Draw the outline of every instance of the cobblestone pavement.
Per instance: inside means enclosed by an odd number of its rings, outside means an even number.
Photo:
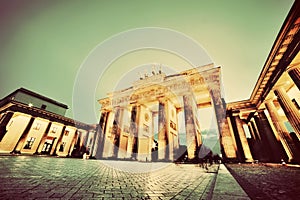
[[[290,167],[278,165],[264,164],[228,164],[226,165],[231,173],[247,193],[251,199],[277,199],[284,200],[295,199],[300,199],[300,192],[299,188],[300,184],[300,167]]]
[[[210,199],[212,194],[213,186],[216,176],[218,165],[214,165],[207,171],[195,165],[182,165],[155,163],[143,163],[139,162],[88,160],[47,157],[18,156],[0,156],[0,199]],[[122,163],[121,168],[125,166],[125,170],[118,170],[119,166],[112,168],[117,163]],[[142,169],[146,169],[144,173]],[[134,173],[131,171],[139,171]]]

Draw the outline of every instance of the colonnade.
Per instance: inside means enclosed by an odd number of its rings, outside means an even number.
[[[1,128],[0,151],[2,153],[27,154],[42,154],[62,156],[64,157],[69,156],[80,156],[80,151],[89,151],[93,153],[95,132],[91,129],[86,130],[83,128],[78,128],[72,124],[66,125],[63,123],[50,120],[41,116],[41,117],[34,116],[23,112],[13,111],[8,111],[1,114]]]
[[[186,143],[187,159],[192,160],[198,157],[197,152],[202,144],[202,139],[197,110],[203,107],[213,107],[216,115],[219,133],[222,135],[222,148],[230,156],[232,156],[232,143],[231,138],[222,127],[227,125],[224,120],[226,107],[224,102],[221,98],[220,87],[220,68],[211,64],[209,65],[200,67],[181,72],[178,74],[167,76],[163,73],[155,74],[135,82],[132,87],[118,91],[110,93],[108,97],[99,100],[101,107],[101,112],[99,124],[98,137],[99,144],[97,154],[97,158],[128,159],[134,159],[144,161],[153,161],[157,160],[174,161],[185,152],[179,152],[180,145],[178,124],[179,124],[178,114],[182,111],[184,122],[184,128],[186,136]]]
[[[160,98],[155,102],[151,102],[148,104],[132,104],[125,107],[116,107],[111,110],[102,110],[99,126],[100,127],[99,131],[101,136],[99,148],[100,148],[100,154],[99,158],[109,158],[130,159],[134,159],[142,161],[158,161],[156,160],[173,161],[182,155],[178,155],[179,145],[178,113],[182,111],[185,113],[184,118],[185,120],[186,138],[188,158],[193,160],[196,156],[196,150],[202,143],[199,123],[195,111],[197,105],[194,103],[194,109],[193,106],[193,96],[182,96],[184,104],[183,109],[176,108],[174,104],[170,99],[164,98]],[[157,133],[153,133],[156,131],[154,127],[157,127]]]
[[[248,127],[251,137],[245,142],[245,134],[243,129],[239,128],[233,132],[240,135],[235,135],[237,147],[237,151],[241,155],[237,158],[241,161],[247,161],[251,157],[247,157],[246,154],[253,156],[253,159],[265,162],[281,162],[283,158],[284,161],[300,163],[300,109],[298,103],[300,99],[299,85],[300,81],[300,72],[299,67],[289,68],[285,73],[289,76],[289,80],[282,82],[282,81],[275,84],[272,89],[262,103],[260,107],[253,112],[248,113],[247,118],[241,119],[239,111],[236,111],[236,116],[234,116],[234,111],[229,111],[228,115],[229,115],[231,119],[236,118],[236,124],[231,122],[230,124],[235,127],[241,127],[241,125]],[[293,94],[289,94],[290,89],[293,89]],[[250,146],[249,151],[247,146],[245,150],[245,145]],[[237,140],[244,140],[244,142],[240,142]]]

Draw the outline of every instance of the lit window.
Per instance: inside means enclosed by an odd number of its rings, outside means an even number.
[[[149,131],[149,126],[148,126],[145,124],[143,124],[143,131],[148,133]]]
[[[33,137],[29,137],[26,142],[25,147],[24,145],[24,149],[31,149],[33,144],[35,140],[35,138]]]
[[[35,130],[39,130],[41,126],[41,124],[40,123],[36,123],[34,127],[32,128]]]
[[[174,130],[178,129],[176,128],[176,124],[172,121],[170,119],[170,127]]]
[[[67,136],[69,135],[69,130],[65,130],[64,135]]]
[[[56,133],[57,129],[57,127],[53,127],[51,131],[51,133]]]
[[[64,150],[64,149],[66,142],[62,142],[60,145],[59,152],[63,152]]]

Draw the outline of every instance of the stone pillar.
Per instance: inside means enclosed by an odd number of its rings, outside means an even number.
[[[105,134],[107,125],[107,121],[109,113],[108,111],[104,111],[104,109],[101,113],[101,115],[98,127],[97,128],[97,136],[94,144],[98,146],[94,148],[97,150],[95,151],[94,156],[98,159],[102,158],[103,157],[103,153],[105,138]]]
[[[60,135],[57,142],[52,155],[55,156],[57,155],[58,147],[59,146],[61,142],[65,132],[66,126],[64,125],[63,127]]]
[[[158,159],[161,160],[165,160],[169,157],[168,148],[168,136],[167,138],[166,115],[165,107],[166,102],[162,99],[159,99],[159,103],[158,120]]]
[[[24,144],[30,130],[35,119],[36,118],[32,117],[31,118],[29,122],[26,127],[26,128],[18,141],[18,142],[15,147],[12,153],[21,153],[21,150]]]
[[[36,150],[35,154],[40,154],[41,152],[45,141],[49,132],[50,128],[52,124],[52,122],[49,122],[49,123],[40,142]]]
[[[123,109],[122,107],[122,119],[121,117],[119,124],[120,122],[120,140],[119,145],[118,158],[122,159],[127,158],[128,158],[129,154],[128,153],[128,144],[129,136],[130,118],[130,112],[129,108],[124,107]]]
[[[266,150],[265,152],[266,145],[263,144],[258,127],[256,123],[258,122],[256,121],[260,121],[259,117],[255,116],[254,117],[250,119],[249,124],[250,129],[252,133],[254,139],[253,144],[252,150],[252,154],[255,158],[254,159],[261,161],[266,161],[269,159],[267,159],[269,155],[268,155]],[[261,130],[262,133],[266,132],[262,130]],[[259,122],[258,124],[260,125],[261,123]],[[266,126],[265,128],[267,128]],[[267,129],[266,131],[268,131]]]
[[[298,67],[294,67],[296,68],[292,68],[288,70],[288,73],[291,78],[298,88],[300,91],[300,68]]]
[[[233,146],[234,146],[235,154],[237,153],[237,146],[235,137],[232,125],[231,120],[229,116],[226,116],[226,119],[228,123],[228,127],[231,135]]]
[[[230,122],[233,134],[235,141],[237,158],[239,162],[245,162],[246,159],[244,150],[243,149],[242,142],[239,133],[236,117],[237,117],[235,113],[231,112],[230,115]]]
[[[226,159],[233,160],[237,158],[237,148],[235,139],[234,135],[230,118],[225,116],[221,123],[220,127],[222,127],[221,132],[222,130],[222,134],[220,134],[220,139],[221,149],[222,153],[225,158]]]
[[[103,158],[109,158],[114,156],[114,151],[115,135],[117,130],[114,128],[116,128],[115,121],[115,110],[108,112],[108,114],[106,124],[107,128],[106,126],[104,137],[103,154]]]
[[[247,124],[251,135],[251,139],[248,140],[249,146],[251,150],[253,158],[253,159],[258,160],[259,160],[259,140],[256,135],[254,128],[251,121],[249,121],[248,124]]]
[[[289,161],[291,161],[295,160],[297,155],[297,151],[293,143],[288,131],[280,117],[275,106],[271,100],[267,100],[265,103],[265,104],[275,128],[280,138],[281,143],[288,157]]]
[[[250,122],[249,126],[250,124],[252,131],[253,129],[253,135],[255,139],[255,140],[259,140],[260,142],[261,138],[259,134],[258,129],[255,123],[255,120],[252,118],[251,117],[249,124]]]
[[[117,158],[120,144],[120,140],[121,134],[122,124],[123,108],[117,107],[115,113],[113,124],[112,131],[112,136],[111,141],[113,145],[113,157]]]
[[[236,116],[235,119],[236,124],[238,132],[238,133],[241,143],[244,154],[246,163],[247,162],[253,162],[252,154],[251,153],[248,143],[243,126],[243,124],[239,116]]]
[[[193,116],[197,113],[194,113],[193,106],[193,101],[192,96],[186,95],[183,96],[184,110],[185,121],[186,131],[186,143],[187,147],[188,159],[193,159],[196,157],[197,143],[196,133],[195,122],[195,117]]]
[[[299,137],[300,133],[300,114],[298,110],[294,104],[290,99],[283,87],[277,87],[279,88],[275,88],[274,92],[277,97],[277,99],[283,110],[286,116],[293,128],[295,132]]]
[[[213,107],[214,108],[217,121],[218,129],[220,136],[220,142],[222,154],[224,159],[233,160],[237,158],[237,156],[232,136],[231,135],[229,126],[231,126],[226,118],[226,104],[221,94],[221,79],[220,81],[221,73],[220,68],[215,68],[213,69],[208,71],[204,74],[202,74],[208,87],[212,101]]]
[[[151,142],[153,142],[151,146],[152,148],[151,156],[152,156],[151,160],[153,161],[157,161],[158,159],[158,138],[157,139],[156,141],[154,135],[159,133],[154,132],[155,120],[158,113],[156,112],[152,112],[152,128],[153,132],[152,132],[153,134],[152,139],[153,141]],[[158,121],[155,122],[158,123]],[[157,138],[158,136],[157,134]]]
[[[138,149],[138,137],[139,121],[140,109],[140,105],[134,105],[132,108],[131,112],[130,129],[130,135],[131,139],[129,138],[130,143],[128,144],[132,146],[130,147],[129,145],[129,151],[128,149],[129,153],[131,149],[132,155],[131,157],[134,159],[137,159]]]
[[[70,156],[72,156],[72,153],[74,149],[74,147],[76,143],[76,141],[78,137],[78,129],[76,129],[76,130],[73,137],[72,141],[69,148],[67,157]],[[87,148],[86,144],[85,146],[84,144],[85,147],[86,148]],[[85,149],[84,152],[85,154],[86,149]],[[86,139],[87,141],[87,138]]]
[[[286,159],[287,157],[283,148],[279,140],[277,140],[276,136],[268,119],[266,115],[264,110],[258,110],[257,112],[260,120],[260,124],[262,131],[261,132],[262,144],[264,148],[267,143],[268,145],[268,150],[269,154],[268,157],[273,160],[271,160],[269,161],[276,162],[280,162],[282,158]]]
[[[5,135],[7,131],[6,128],[6,127],[8,123],[12,117],[14,113],[13,112],[9,112],[5,114],[4,115],[4,116],[0,122],[0,142]]]

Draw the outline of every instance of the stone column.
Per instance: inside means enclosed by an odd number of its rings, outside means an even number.
[[[244,131],[243,124],[239,116],[236,116],[235,119],[237,127],[239,137],[241,142],[242,148],[244,152],[245,160],[247,162],[253,162],[252,154],[251,153],[246,136]]]
[[[221,91],[221,79],[220,81],[221,73],[220,68],[214,68],[201,75],[203,75],[206,83],[208,87],[210,94],[217,121],[218,129],[220,136],[220,142],[222,154],[224,159],[233,160],[237,158],[237,152],[235,149],[234,141],[232,135],[231,137],[230,129],[230,125],[227,119],[226,118],[226,104],[224,98],[222,98]]]
[[[293,128],[295,132],[299,137],[300,133],[300,114],[298,110],[294,104],[290,99],[283,87],[277,87],[279,88],[275,88],[274,92],[277,97],[278,101],[282,108],[286,116]]]
[[[0,126],[0,142],[5,135],[7,131],[6,128],[6,127],[8,123],[12,117],[14,113],[13,112],[9,112],[5,114],[4,115],[4,116],[1,121]]]
[[[234,147],[235,152],[237,152],[237,146],[235,137],[231,121],[230,116],[226,116],[226,119],[228,123],[228,128],[230,132],[232,138],[232,142]]]
[[[291,78],[298,88],[300,91],[300,68],[298,67],[294,67],[296,68],[290,68],[288,71],[288,73]]]
[[[95,145],[97,145],[97,147],[95,147],[96,151],[94,155],[97,159],[99,159],[103,157],[103,153],[105,138],[105,134],[107,125],[107,121],[109,113],[108,111],[103,111],[105,110],[101,111],[101,115],[98,127],[97,128],[97,136],[95,141]]]
[[[26,141],[25,141],[31,128],[33,123],[35,119],[36,118],[32,117],[31,118],[29,122],[26,127],[26,128],[18,141],[18,142],[15,147],[12,153],[22,153],[20,152],[23,146]]]
[[[66,126],[64,125],[60,134],[59,138],[55,138],[55,139],[59,139],[58,140],[55,147],[53,152],[52,155],[55,156],[57,155],[57,151],[61,142],[65,132]],[[54,141],[53,142],[54,144]]]
[[[72,153],[74,149],[74,147],[76,143],[76,141],[78,137],[78,129],[76,129],[76,130],[73,137],[72,142],[71,141],[70,146],[68,152],[67,157],[70,156],[72,156]],[[85,145],[84,145],[85,147],[84,154],[86,151],[87,146]],[[89,136],[87,136],[86,141],[88,137]]]
[[[108,113],[105,125],[105,131],[103,135],[104,139],[103,137],[104,143],[103,148],[103,152],[102,154],[103,158],[108,158],[113,156],[113,147],[114,149],[113,140],[114,139],[113,128],[114,116],[115,114],[113,110],[112,110],[109,112]]]
[[[297,151],[293,143],[288,131],[280,117],[275,106],[271,100],[267,100],[265,103],[265,105],[268,111],[275,128],[280,138],[281,143],[288,157],[289,161],[295,160],[297,155]]]
[[[197,144],[196,131],[194,117],[195,113],[193,112],[192,101],[193,101],[192,96],[186,95],[183,96],[184,108],[185,123],[186,129],[186,141],[188,157],[190,159],[194,159],[196,155],[195,156],[196,152]]]
[[[112,131],[112,136],[111,141],[113,145],[113,154],[112,156],[116,158],[118,157],[118,153],[120,144],[121,131],[122,127],[122,118],[124,109],[119,107],[117,107],[115,113],[113,124]]]
[[[220,134],[220,138],[221,148],[222,154],[226,157],[224,158],[229,159],[233,160],[237,158],[237,147],[233,131],[231,121],[229,116],[225,117],[221,125],[222,129],[222,134]]]
[[[49,122],[49,123],[40,142],[36,150],[35,154],[40,154],[41,152],[45,141],[49,132],[50,128],[52,124],[52,122]]]
[[[259,158],[259,140],[256,135],[254,128],[251,121],[249,121],[247,125],[251,135],[251,139],[248,141],[249,145],[250,148],[252,153],[253,159],[258,160]]]
[[[129,154],[128,153],[128,144],[129,136],[130,118],[130,111],[128,107],[124,107],[123,109],[122,107],[122,113],[123,113],[121,117],[119,122],[120,128],[120,138],[119,145],[118,158],[122,159],[127,158],[128,158]]]
[[[264,149],[265,148],[267,147],[263,144],[258,127],[256,123],[257,119],[258,120],[260,119],[256,116],[255,115],[252,119],[251,117],[249,124],[252,130],[254,135],[255,135],[254,149],[252,153],[256,155],[256,158],[254,159],[260,160],[260,161],[265,159],[266,150],[265,152]]]
[[[283,147],[277,139],[275,134],[267,117],[264,110],[258,110],[257,112],[260,120],[261,132],[262,144],[264,148],[267,143],[268,145],[268,149],[269,155],[267,156],[273,160],[270,161],[275,162],[280,162],[282,158],[287,158],[284,150]]]
[[[261,138],[259,134],[258,129],[255,123],[255,120],[252,118],[251,117],[249,124],[250,122],[250,125],[253,131],[254,136],[256,140],[261,140]]]
[[[128,147],[131,149],[132,155],[131,157],[134,159],[137,159],[138,149],[138,129],[139,121],[140,109],[140,105],[133,105],[131,112],[130,129],[130,136],[133,138],[129,140],[131,141],[130,142],[132,146],[133,147]]]
[[[234,145],[236,152],[236,159],[240,162],[245,162],[246,158],[245,157],[245,152],[244,152],[241,139],[239,135],[239,131],[238,129],[236,117],[238,112],[230,110],[228,112],[228,120],[232,137],[234,138]]]
[[[164,160],[168,158],[169,157],[168,150],[168,141],[167,132],[166,121],[165,102],[163,99],[159,99],[159,103],[158,120],[158,159],[160,160]]]

